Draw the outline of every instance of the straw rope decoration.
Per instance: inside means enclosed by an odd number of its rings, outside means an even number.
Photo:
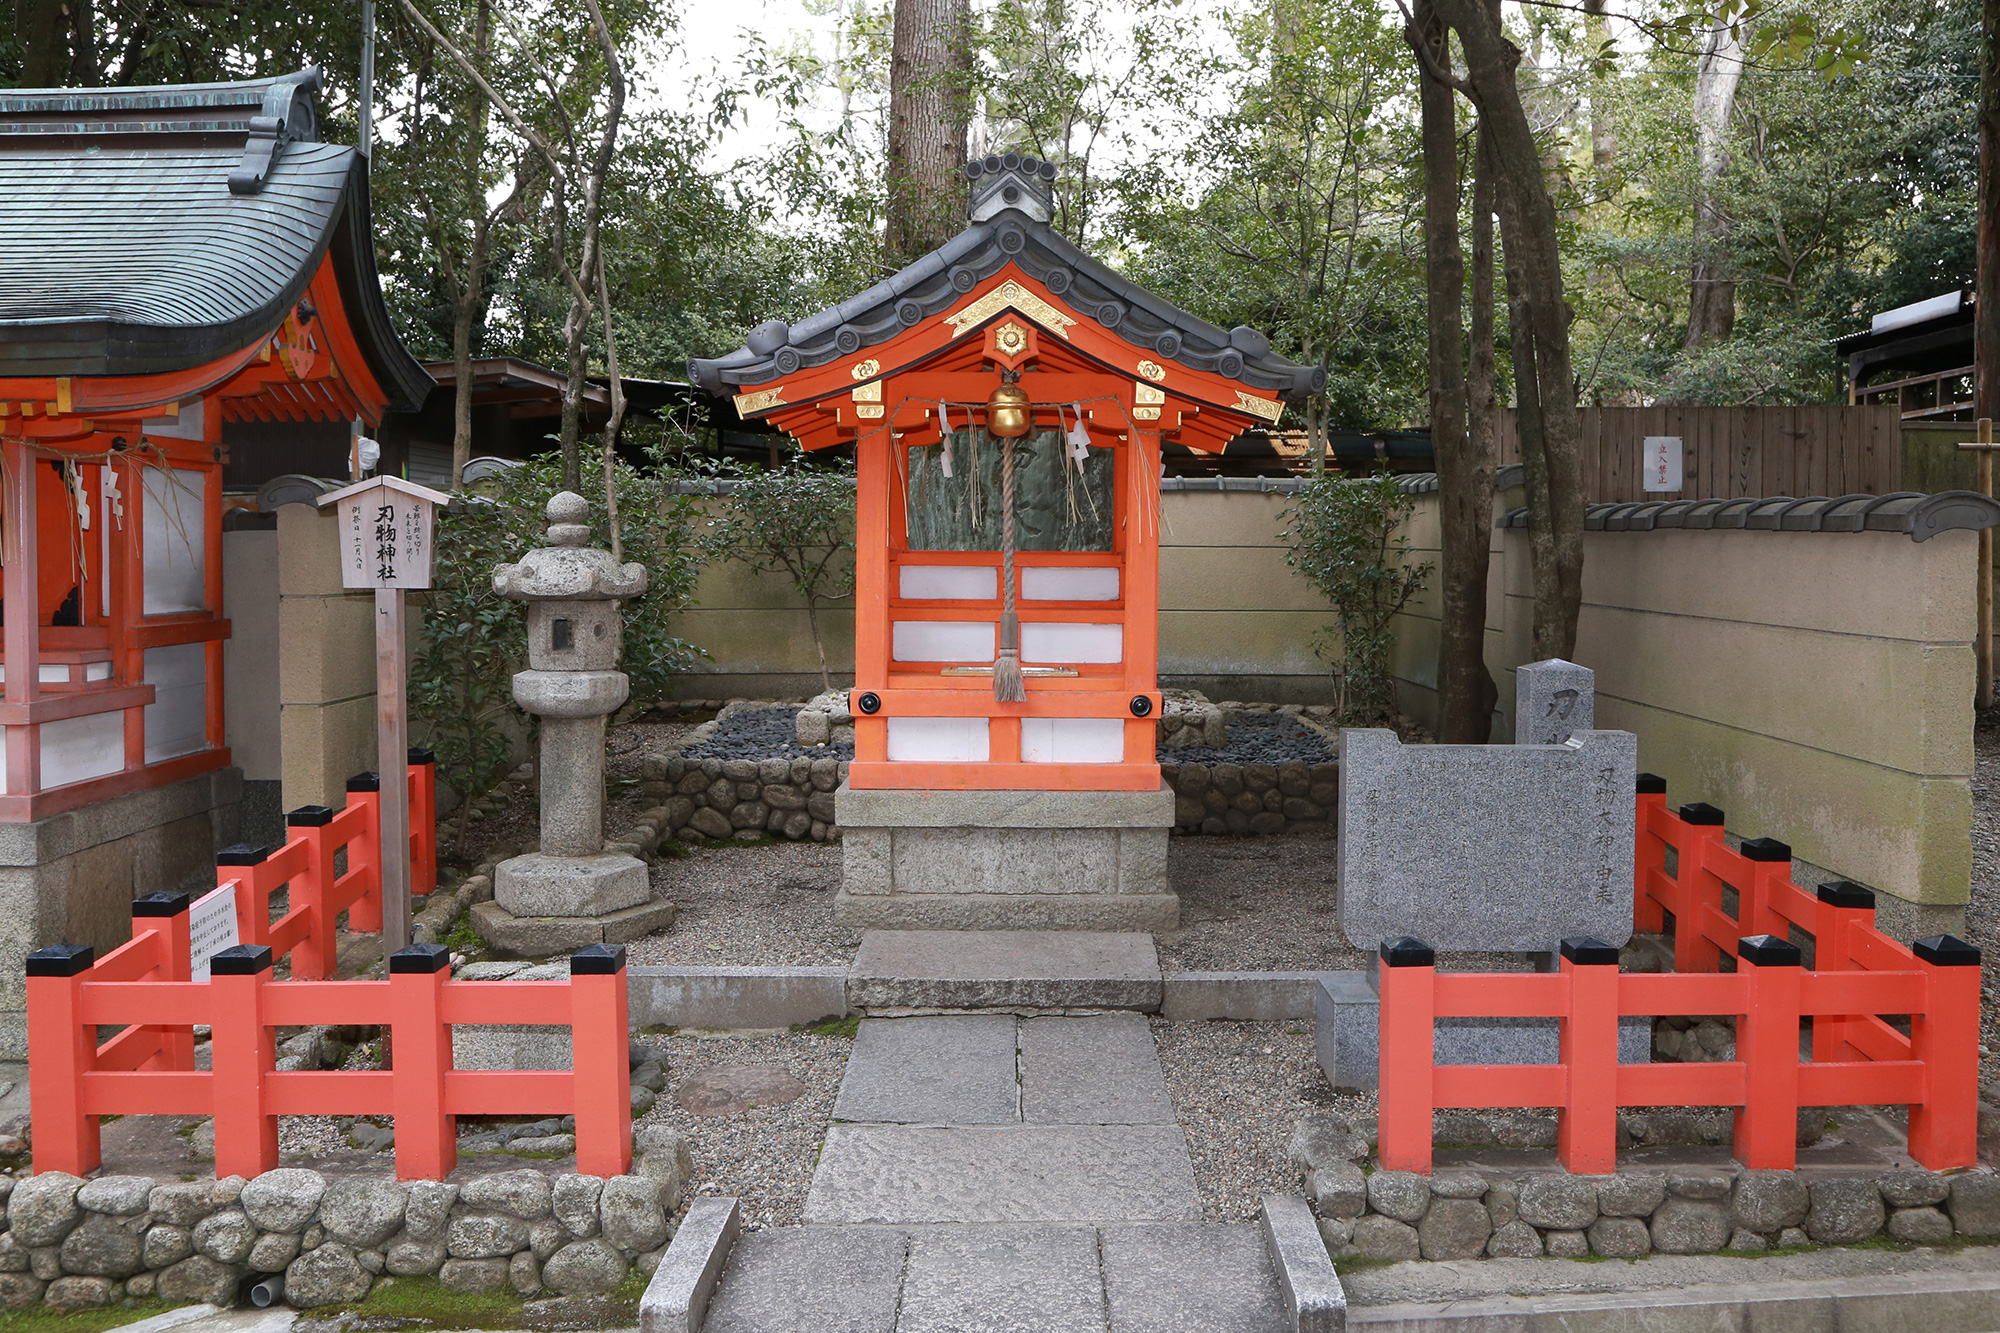
[[[994,696],[997,702],[1025,702],[1027,697],[1021,670],[1019,647],[1019,626],[1016,611],[1014,568],[1015,564],[1015,441],[1013,437],[1002,437],[1002,506],[1001,539],[1003,606],[1000,629],[1000,645],[993,672]]]

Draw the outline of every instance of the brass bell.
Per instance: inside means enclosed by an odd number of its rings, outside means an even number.
[[[1032,405],[1028,394],[1018,384],[1003,382],[992,392],[987,404],[987,429],[992,436],[1000,438],[1016,438],[1026,435],[1032,427]]]

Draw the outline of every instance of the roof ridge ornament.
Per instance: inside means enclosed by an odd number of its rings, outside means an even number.
[[[1050,187],[1056,176],[1056,164],[1011,152],[1003,155],[991,155],[968,163],[964,171],[971,183],[968,201],[968,215],[973,223],[985,222],[1007,209],[1018,211],[1032,221],[1047,224],[1053,218],[1053,199]]]
[[[280,152],[290,141],[313,141],[317,138],[316,111],[311,92],[320,85],[320,70],[311,67],[295,76],[274,81],[265,91],[259,112],[249,117],[244,157],[228,179],[229,191],[237,196],[260,193]]]

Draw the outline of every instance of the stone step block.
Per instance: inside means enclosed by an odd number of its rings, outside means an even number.
[[[867,930],[848,976],[848,1001],[852,1009],[1121,1008],[1152,1012],[1160,1009],[1163,987],[1157,952],[1150,935],[1124,932],[1058,931],[962,931]]]
[[[1016,1020],[1010,1015],[974,1014],[863,1020],[847,1064],[832,1113],[833,1120],[852,1122],[922,1124],[1010,1124],[1020,1120],[1020,1086],[1017,1076]]]

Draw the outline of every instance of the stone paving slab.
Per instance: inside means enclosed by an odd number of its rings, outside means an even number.
[[[996,1226],[936,1226],[913,1231],[896,1333],[1103,1333],[1106,1319],[1096,1231],[1089,1226]]]
[[[1152,936],[1138,932],[981,930],[977,931],[867,930],[846,983],[851,1008],[1123,1008],[1158,1011],[1162,997],[1162,977]]]
[[[1017,1076],[1017,1023],[1011,1015],[946,1015],[861,1021],[831,1115],[836,1121],[919,1124],[1010,1124],[1020,1120],[1020,1087]]]
[[[1032,1124],[1110,1125],[1115,1124],[1174,1124],[1176,1119],[1148,1019],[1139,1014],[1079,1017],[1040,1017],[1021,1021],[1019,1037],[1022,1120]]]
[[[1034,1125],[946,1127],[835,1124],[830,1127],[803,1212],[807,1224],[1034,1222],[1099,1222],[1199,1220],[1200,1207],[1183,1131],[1177,1125],[1097,1126]]]
[[[1163,1225],[1107,1226],[1100,1231],[1101,1260],[1108,1306],[1110,1333],[1289,1333],[1289,1320],[1258,1225],[1182,1223]]]
[[[834,1229],[790,1226],[748,1233],[737,1239],[702,1328],[703,1333],[894,1333],[901,1275],[908,1248],[908,1237],[902,1232],[872,1228]]]

